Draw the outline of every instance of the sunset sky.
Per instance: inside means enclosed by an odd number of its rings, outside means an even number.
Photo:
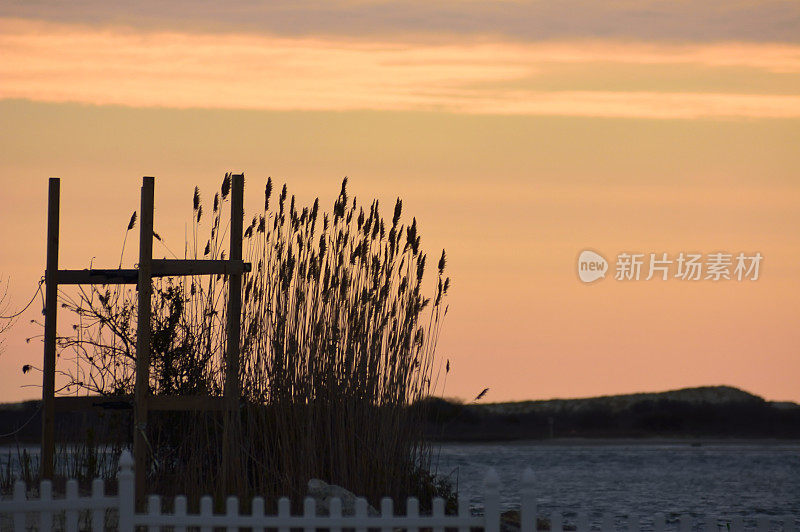
[[[50,1],[0,3],[0,276],[9,286],[9,311],[27,304],[45,267],[47,177],[62,178],[61,268],[116,267],[129,214],[137,208],[142,175],[156,176],[155,230],[181,250],[195,184],[210,197],[226,171],[246,173],[246,212],[258,209],[266,176],[286,185],[302,205],[319,199],[330,210],[344,175],[363,204],[377,197],[386,208],[401,196],[406,217],[417,217],[425,250],[435,257],[445,247],[453,286],[438,355],[453,367],[440,394],[469,400],[488,386],[487,401],[589,396],[727,383],[776,401],[800,399],[800,3],[774,0],[499,1],[391,2],[365,0],[258,2],[116,2],[89,0],[73,4]],[[757,281],[614,280],[614,262],[619,253],[759,253],[764,257]],[[40,304],[35,304],[6,336],[0,356],[0,402],[38,397],[41,375],[21,373],[22,364],[41,365],[40,331]],[[587,285],[578,280],[576,260],[583,249],[596,250],[612,267],[605,279]],[[124,263],[132,268],[137,248],[129,242]]]

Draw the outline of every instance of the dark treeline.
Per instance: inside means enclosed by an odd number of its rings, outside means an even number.
[[[430,438],[445,441],[479,441],[560,438],[641,438],[656,437],[679,438],[800,438],[800,405],[793,403],[774,403],[734,388],[724,387],[706,387],[651,394],[638,394],[581,399],[489,404],[461,404],[440,399],[428,399],[427,404],[427,432]]]
[[[57,412],[56,417],[56,433],[60,442],[85,443],[90,428],[91,439],[98,443],[121,440],[132,440],[132,409],[97,409],[78,412]],[[42,425],[40,403],[39,399],[24,402],[4,404],[0,405],[0,445],[40,443]]]
[[[594,398],[486,404],[463,404],[433,397],[423,402],[428,438],[444,441],[478,441],[561,438],[636,438],[659,437],[718,438],[763,438],[800,439],[800,405],[765,401],[761,398],[733,388],[723,387],[705,387],[653,394],[638,394]],[[63,441],[84,441],[87,427],[93,427],[96,441],[104,441],[104,431],[112,431],[111,437],[118,438],[130,425],[130,410],[104,410],[99,408],[92,412],[58,414],[58,426]],[[41,426],[38,400],[0,406],[0,433],[16,432],[0,439],[0,445],[39,442]]]

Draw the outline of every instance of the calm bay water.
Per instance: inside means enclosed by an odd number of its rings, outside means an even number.
[[[525,442],[517,443],[445,444],[434,448],[434,470],[439,475],[448,478],[470,501],[474,507],[481,508],[483,500],[483,479],[489,467],[496,468],[501,481],[501,503],[504,509],[518,509],[521,475],[526,467],[531,467],[536,478],[537,499],[541,514],[547,515],[558,508],[569,517],[579,511],[645,516],[660,512],[672,517],[686,513],[696,517],[707,515],[730,518],[739,515],[749,521],[758,516],[793,516],[800,520],[800,442],[774,443],[717,443],[692,446],[687,443],[557,443]],[[10,459],[15,470],[18,447],[0,446],[0,463]],[[38,446],[25,446],[37,462]]]
[[[501,479],[501,502],[505,509],[519,508],[520,477],[527,466],[532,468],[537,482],[537,498],[541,513],[547,514],[557,508],[569,513],[580,511],[612,513],[619,515],[651,515],[659,511],[668,514],[715,515],[719,517],[743,516],[748,519],[761,515],[777,516],[792,515],[800,519],[800,443],[727,443],[692,446],[687,443],[585,443],[548,444],[525,443],[442,444],[439,450],[434,449],[434,468],[440,476],[446,476],[476,505],[482,505],[482,480],[489,467],[495,467]]]

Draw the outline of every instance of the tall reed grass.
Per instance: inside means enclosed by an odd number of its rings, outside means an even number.
[[[422,250],[416,220],[402,224],[402,200],[396,200],[390,220],[382,217],[377,200],[365,208],[348,195],[346,178],[330,213],[323,213],[317,200],[310,206],[299,207],[284,185],[275,198],[271,179],[266,180],[263,211],[245,219],[244,255],[253,270],[243,277],[240,378],[242,397],[235,430],[224,435],[222,415],[214,412],[152,413],[147,436],[152,452],[148,483],[162,493],[266,495],[288,495],[299,501],[311,477],[346,487],[377,504],[379,496],[390,495],[399,501],[412,494],[426,500],[443,489],[428,474],[430,451],[422,432],[424,412],[410,406],[436,391],[440,370],[434,356],[444,316],[450,281],[445,275],[446,258],[443,250],[432,275],[426,276],[427,256]],[[228,280],[225,276],[166,278],[154,280],[150,386],[154,395],[222,395],[224,380]],[[136,337],[136,293],[131,287],[90,287],[61,295],[62,306],[75,316],[72,332],[58,340],[68,377],[67,390],[112,395],[133,393]],[[207,204],[196,187],[192,196],[193,221],[184,249],[186,258],[225,259],[231,180],[229,173]],[[223,436],[233,442],[236,451],[227,464],[222,463]],[[434,290],[428,295],[422,284],[428,278]],[[133,214],[125,235],[137,224]]]

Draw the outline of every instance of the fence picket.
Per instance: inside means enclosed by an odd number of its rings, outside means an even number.
[[[226,501],[226,517],[228,517],[231,522],[235,522],[239,516],[239,499],[235,496],[229,496]],[[238,532],[238,526],[234,524],[230,524],[227,528],[227,532]]]
[[[658,513],[654,514],[653,520],[653,524],[654,532],[664,532],[665,528],[665,515],[659,511]]]
[[[254,497],[251,503],[251,514],[255,521],[263,521],[265,514],[265,502],[263,497]],[[261,527],[254,527],[252,532],[265,532],[265,528]]]
[[[469,505],[469,501],[465,494],[459,494],[458,499],[458,516],[462,519],[462,523],[469,517],[471,516]],[[465,524],[461,524],[459,527],[458,532],[469,532],[469,526]]]
[[[125,449],[120,456],[118,473],[119,521],[119,532],[134,532],[133,521],[135,509],[134,479],[133,466],[133,459],[129,451]]]
[[[78,482],[74,479],[69,479],[66,484],[65,501],[69,504],[70,502],[74,509],[69,509],[65,511],[66,523],[66,532],[77,532],[78,528],[78,524],[79,512],[77,508],[77,504],[79,499],[78,488]]]
[[[47,509],[48,503],[52,503],[52,484],[50,480],[43,480],[40,484],[40,499],[45,505],[45,509],[41,511],[40,528],[41,532],[51,532],[53,527],[53,514],[52,510]]]
[[[393,517],[394,517],[393,502],[391,498],[387,497],[383,497],[381,500],[381,516],[385,521]],[[391,527],[387,526],[383,526],[381,529],[382,532],[391,532]]]
[[[601,532],[613,532],[615,529],[615,519],[613,514],[608,513],[604,513],[601,519]]]
[[[91,493],[92,503],[94,507],[91,511],[91,530],[97,532],[102,532],[104,529],[106,509],[103,506],[103,500],[105,496],[104,487],[104,481],[99,478],[95,478],[92,482]]]
[[[157,517],[161,515],[161,497],[158,495],[150,495],[148,498],[147,511],[149,516],[158,518]],[[148,528],[148,532],[159,532],[159,526],[155,525],[150,525]]]
[[[795,525],[795,518],[791,515],[787,515],[783,520],[783,532],[795,532],[797,529]]]
[[[629,515],[627,519],[627,525],[626,529],[630,532],[637,532],[641,530],[641,519],[639,515]]]
[[[536,515],[537,511],[535,493],[535,479],[533,471],[530,467],[526,467],[523,473],[521,481],[521,487],[520,526],[520,532],[536,532]]]
[[[281,518],[288,519],[291,514],[290,500],[286,497],[281,497],[278,502],[278,516]],[[290,528],[285,525],[279,527],[279,532],[289,532]]]
[[[13,496],[13,501],[17,503],[17,511],[13,512],[14,532],[24,532],[25,530],[26,513],[22,511],[23,504],[26,500],[26,486],[25,482],[21,480],[17,480],[14,485]]]
[[[212,532],[212,527],[207,524],[213,515],[213,499],[209,496],[203,496],[200,501],[200,514],[202,518],[204,525],[200,527],[201,532]]]
[[[731,527],[731,532],[744,532],[744,524],[742,516],[736,516],[732,518]]]
[[[550,532],[563,532],[562,514],[560,510],[556,510],[551,513]]]
[[[770,528],[770,520],[768,516],[763,515],[758,517],[757,522],[757,528],[758,532],[769,532]]]
[[[363,524],[363,520],[367,518],[368,514],[367,508],[368,504],[366,500],[362,497],[358,497],[355,501],[355,511],[356,523],[355,532],[367,532],[367,528]]]
[[[406,513],[409,518],[417,518],[419,515],[419,500],[415,497],[409,497],[407,500],[407,511]],[[419,532],[419,528],[417,525],[408,527],[408,532]]]
[[[330,502],[330,516],[335,519],[341,518],[342,514],[342,500],[338,497],[333,497]],[[342,528],[338,525],[331,528],[331,532],[341,532]]]
[[[187,514],[187,498],[182,495],[175,497],[174,502],[174,514],[178,520],[181,524],[175,525],[175,532],[186,532],[186,526],[182,523],[185,518]]]
[[[304,501],[303,510],[303,514],[306,519],[312,518],[316,517],[316,500],[310,497],[305,497]],[[304,532],[314,532],[314,528],[310,526],[304,526]]]
[[[679,518],[679,532],[691,532],[692,528],[692,517],[688,514],[682,514]]]
[[[440,497],[435,497],[432,502],[432,516],[435,518],[433,519],[445,517],[445,509],[444,500]],[[433,527],[433,532],[444,532],[444,527],[437,524],[437,525]]]
[[[588,512],[584,510],[580,510],[576,518],[576,532],[590,532],[591,528]]]
[[[500,532],[500,499],[499,494],[500,482],[498,474],[494,468],[489,468],[484,481],[484,488],[485,492],[484,499],[484,507],[485,505],[484,516],[485,524],[484,526],[485,532]]]

